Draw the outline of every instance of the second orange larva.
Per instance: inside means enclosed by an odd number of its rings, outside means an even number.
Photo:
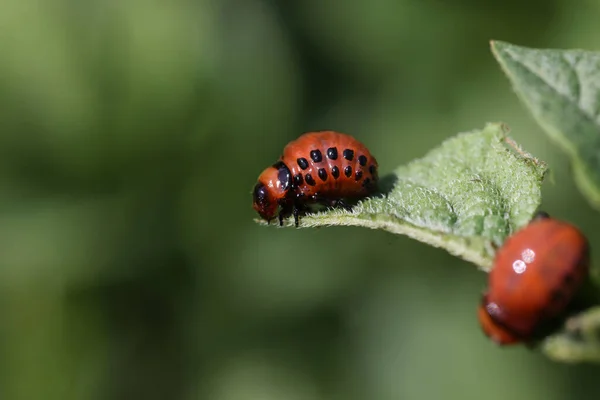
[[[361,198],[373,193],[377,189],[378,173],[378,165],[376,159],[364,145],[350,135],[333,131],[308,132],[288,144],[284,149],[279,161],[264,170],[259,177],[253,191],[253,207],[261,217],[269,221],[278,215],[280,224],[283,224],[283,218],[293,214],[298,227],[298,214],[310,203],[318,203],[330,206],[345,205],[343,199]]]
[[[532,341],[544,335],[547,324],[563,314],[587,276],[589,265],[589,247],[586,237],[573,225],[542,215],[507,239],[496,255],[493,268],[489,275],[489,286],[478,309],[478,317],[484,333],[498,344],[506,345]]]

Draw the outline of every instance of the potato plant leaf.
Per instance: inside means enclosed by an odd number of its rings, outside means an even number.
[[[499,41],[492,41],[491,46],[493,53],[513,85],[515,91],[547,134],[569,155],[572,163],[575,180],[580,190],[595,207],[600,208],[600,52],[577,50],[535,49],[522,47]]]
[[[596,306],[570,318],[565,322],[563,327],[560,331],[544,340],[541,345],[542,351],[550,358],[554,360],[569,363],[600,363],[600,306]]]

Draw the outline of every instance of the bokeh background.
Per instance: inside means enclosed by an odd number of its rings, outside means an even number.
[[[598,399],[598,367],[560,365],[524,348],[498,349],[481,334],[474,311],[486,276],[467,263],[411,239],[357,228],[303,230],[264,228],[254,223],[250,192],[260,171],[277,159],[284,145],[304,131],[330,129],[348,132],[366,143],[379,160],[382,175],[418,156],[455,133],[483,127],[487,121],[504,121],[512,127],[512,136],[533,154],[549,162],[554,175],[544,186],[544,209],[579,225],[595,244],[600,241],[600,220],[572,184],[567,158],[550,142],[517,99],[489,51],[490,38],[527,46],[600,49],[600,1],[566,0],[497,1],[375,0],[368,1],[154,0],[4,0],[0,12],[0,399],[208,399],[212,400],[495,399]]]

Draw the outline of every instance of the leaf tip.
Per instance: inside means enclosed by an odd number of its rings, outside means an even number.
[[[496,129],[500,132],[502,136],[506,137],[511,132],[511,128],[510,127],[507,123],[501,121],[498,121],[494,122],[490,122],[486,125],[489,126],[493,127]]]
[[[517,47],[516,46],[510,43],[502,41],[496,40],[491,40],[490,43],[491,52],[498,61],[502,62],[502,53],[511,48]]]

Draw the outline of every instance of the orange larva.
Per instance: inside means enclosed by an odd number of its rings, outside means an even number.
[[[509,238],[496,254],[493,270],[489,273],[489,286],[478,309],[478,317],[484,333],[498,344],[505,345],[531,341],[544,334],[544,328],[550,322],[563,314],[588,274],[589,262],[589,247],[586,237],[573,225],[543,215],[535,219],[529,224]]]
[[[279,161],[264,170],[259,177],[253,192],[253,207],[261,217],[269,221],[277,215],[282,226],[283,218],[293,214],[298,227],[298,214],[310,203],[317,203],[329,206],[345,206],[344,199],[355,199],[365,197],[377,190],[378,172],[378,165],[376,160],[365,146],[350,135],[332,131],[306,133],[288,144],[284,149]]]

